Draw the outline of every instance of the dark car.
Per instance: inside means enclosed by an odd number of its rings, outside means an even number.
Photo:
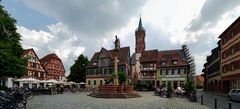
[[[233,100],[236,101],[240,101],[240,89],[232,89],[229,93],[227,97],[229,101]]]

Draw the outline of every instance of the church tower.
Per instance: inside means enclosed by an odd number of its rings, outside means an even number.
[[[135,52],[138,53],[143,53],[141,52],[145,51],[145,30],[142,25],[141,16],[140,18],[138,27],[135,32],[136,41],[136,45]]]

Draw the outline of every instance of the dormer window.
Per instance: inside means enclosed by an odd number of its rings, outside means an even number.
[[[173,65],[177,65],[178,63],[178,61],[176,60],[174,60],[172,61]]]
[[[164,66],[166,65],[166,61],[161,61],[161,65]]]
[[[96,61],[95,63],[94,61],[93,65],[97,65]]]

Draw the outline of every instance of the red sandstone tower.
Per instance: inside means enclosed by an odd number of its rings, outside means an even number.
[[[143,53],[141,52],[145,51],[145,30],[142,25],[141,16],[140,18],[138,28],[136,29],[135,34],[136,38],[134,39],[136,39],[135,43],[136,41],[136,45],[135,52],[138,53]]]

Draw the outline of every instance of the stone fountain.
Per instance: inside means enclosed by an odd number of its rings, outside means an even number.
[[[120,47],[120,41],[117,37],[116,35],[115,38],[116,36],[115,40],[114,45],[115,43],[114,56],[114,73],[113,84],[109,85],[109,84],[100,85],[98,89],[98,91],[93,91],[95,92],[90,93],[90,96],[98,98],[132,98],[141,97],[138,93],[134,92],[133,87],[134,86],[128,85],[119,85],[118,82],[118,74],[117,76],[118,70],[118,54]]]

